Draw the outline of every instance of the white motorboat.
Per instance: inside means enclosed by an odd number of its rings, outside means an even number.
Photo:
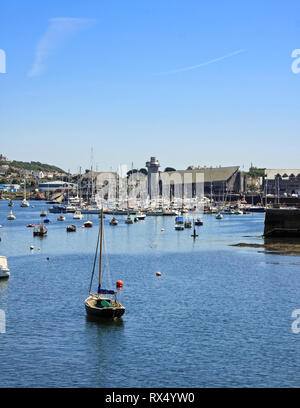
[[[146,218],[146,214],[145,214],[140,211],[138,211],[135,215],[138,220],[144,220]]]
[[[12,209],[7,217],[8,220],[15,220],[16,218],[17,217],[13,214]]]
[[[82,215],[80,210],[76,210],[73,216],[73,219],[83,219],[83,215]]]
[[[4,256],[0,256],[0,278],[8,278],[10,274],[10,271],[7,264],[7,258]]]

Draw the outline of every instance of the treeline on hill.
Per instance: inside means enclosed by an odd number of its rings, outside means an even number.
[[[247,173],[248,177],[254,178],[263,177],[265,173],[265,168],[250,167],[248,172]]]
[[[9,162],[9,166],[15,168],[32,171],[56,172],[63,173],[67,174],[66,173],[65,171],[53,165],[46,164],[38,162],[34,162],[34,161],[29,162],[15,161],[16,160]],[[7,165],[8,163],[4,161],[0,161],[0,165]]]

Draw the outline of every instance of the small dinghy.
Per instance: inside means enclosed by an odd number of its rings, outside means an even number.
[[[114,226],[118,225],[118,221],[114,216],[110,221],[110,225]]]
[[[197,220],[196,218],[195,225],[198,226],[202,226],[203,225],[203,221],[202,220],[198,218]]]
[[[68,227],[67,225],[66,231],[69,232],[76,232],[76,226],[74,225],[69,225]]]
[[[185,220],[184,224],[184,228],[192,228],[192,222],[189,220]]]
[[[58,215],[57,221],[65,221],[66,217],[65,219],[65,216],[61,215],[59,217]]]
[[[90,228],[93,227],[93,223],[91,221],[87,221],[84,223],[84,227],[86,228]]]
[[[132,218],[129,214],[128,212],[128,215],[126,219],[125,218],[125,223],[128,224],[133,224],[133,222],[134,222]]]

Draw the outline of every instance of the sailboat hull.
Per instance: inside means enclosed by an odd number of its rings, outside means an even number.
[[[113,307],[99,307],[97,306],[97,302],[94,297],[90,297],[85,300],[85,305],[86,313],[91,316],[95,316],[100,317],[113,319],[116,318],[120,318],[125,312],[125,307],[121,305]],[[103,300],[110,300],[108,299],[104,299],[103,297]]]

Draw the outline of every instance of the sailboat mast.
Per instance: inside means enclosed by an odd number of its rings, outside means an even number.
[[[99,282],[98,289],[98,293],[100,292],[101,284],[101,275],[102,259],[102,255],[103,237],[103,208],[101,208],[101,215],[100,232],[100,252],[99,257],[100,255],[99,262],[99,279],[98,284]]]

